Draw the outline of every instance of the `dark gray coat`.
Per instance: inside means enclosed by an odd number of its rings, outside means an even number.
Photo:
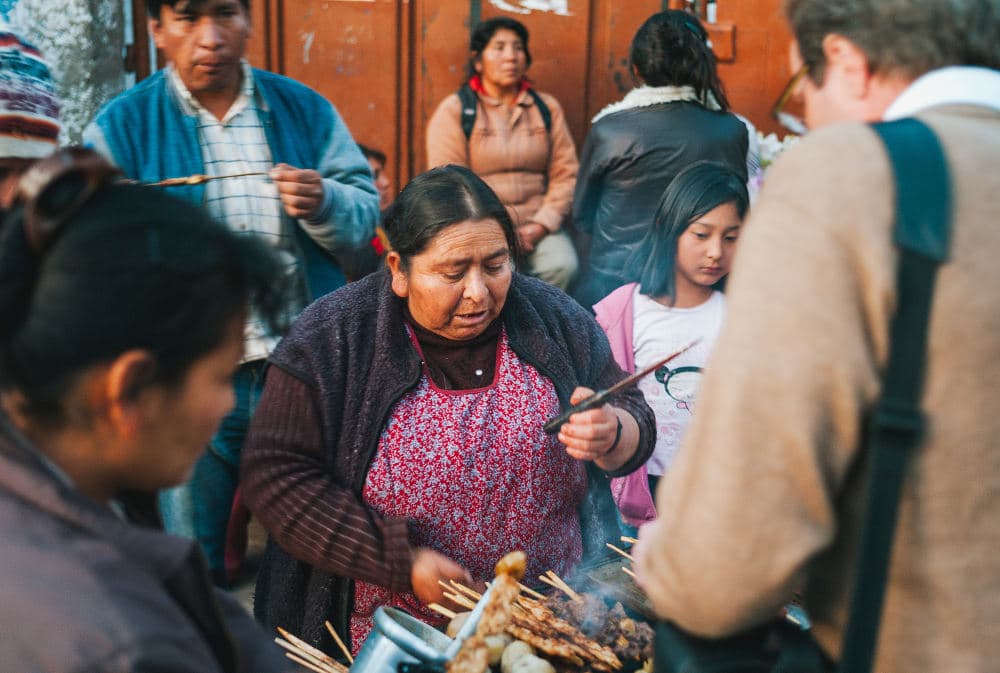
[[[260,673],[297,670],[232,598],[214,590],[195,543],[152,529],[133,526],[63,482],[12,427],[0,411],[0,671],[23,673]]]

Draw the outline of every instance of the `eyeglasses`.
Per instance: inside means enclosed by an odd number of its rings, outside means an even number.
[[[41,254],[64,225],[97,190],[109,183],[120,174],[119,170],[94,151],[79,147],[61,149],[52,155],[35,163],[26,170],[19,183],[17,201],[24,203],[23,220],[26,239],[33,252]]]
[[[770,112],[771,116],[787,129],[798,135],[804,135],[809,129],[800,115],[785,111],[800,83],[809,71],[808,65],[803,64],[789,80]]]

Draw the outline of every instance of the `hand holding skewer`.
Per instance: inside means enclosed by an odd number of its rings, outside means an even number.
[[[601,406],[614,393],[635,383],[640,379],[684,353],[701,341],[697,339],[656,363],[623,379],[610,387],[596,392],[584,399],[575,403],[563,413],[549,420],[543,427],[546,434],[555,434],[570,418],[574,414]]]
[[[576,412],[559,429],[558,440],[565,448],[568,455],[577,460],[596,463],[601,468],[607,470],[616,469],[628,459],[634,451],[638,437],[638,425],[634,418],[626,411],[616,408],[609,404],[604,404],[598,407]],[[572,404],[592,396],[594,391],[585,387],[577,387],[570,398]]]
[[[294,218],[303,218],[307,219],[317,214],[323,204],[324,190],[321,173],[311,169],[302,169],[282,163],[275,166],[269,174],[277,189],[284,209],[288,215]]]

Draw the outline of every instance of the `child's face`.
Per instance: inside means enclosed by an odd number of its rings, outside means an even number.
[[[678,294],[690,292],[705,292],[729,273],[742,221],[734,203],[726,203],[717,207],[693,221],[678,239],[675,272],[675,282]]]

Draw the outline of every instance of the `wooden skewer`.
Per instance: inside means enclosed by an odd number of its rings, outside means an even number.
[[[446,598],[459,605],[470,609],[474,609],[476,605],[475,602],[463,595],[454,593],[446,592],[442,595]]]
[[[523,593],[527,594],[532,597],[539,599],[544,599],[544,595],[538,592],[531,589],[523,584],[519,582],[518,585]]]
[[[547,572],[551,579],[555,581],[565,593],[575,600],[582,601],[582,597],[576,592],[559,576],[554,571],[550,570]]]
[[[625,573],[634,579],[636,578],[636,574],[630,569],[628,567],[622,566],[621,568],[624,573]]]
[[[582,601],[582,597],[567,584],[553,571],[549,570],[545,575],[539,576],[540,580],[561,591],[575,601]]]
[[[457,613],[439,604],[435,603],[430,603],[427,607],[432,610],[445,617],[449,619],[454,619],[457,615]]]
[[[296,646],[303,653],[320,660],[327,664],[338,665],[340,664],[329,655],[297,637],[280,627],[277,630],[285,640]]]
[[[147,183],[139,183],[144,186],[155,187],[173,186],[194,185],[199,185],[211,180],[229,179],[240,177],[265,176],[270,175],[266,172],[246,172],[242,173],[215,176],[202,174],[195,174],[182,177],[168,178],[157,182]]]
[[[635,561],[631,554],[610,543],[606,543],[606,546],[630,561]]]
[[[316,673],[331,673],[332,669],[322,668],[290,652],[286,652],[286,657],[306,668],[307,668]]]
[[[326,628],[334,640],[345,656],[350,665],[354,663],[354,659],[349,649],[341,639],[329,621],[328,620],[324,622]]]
[[[310,662],[316,667],[320,668],[325,673],[340,673],[340,669],[334,668],[331,664],[326,661],[313,656],[304,650],[280,638],[275,638],[274,642],[287,651]]]
[[[561,591],[561,588],[554,582],[544,575],[539,576],[539,580],[544,583],[548,585]]]
[[[450,582],[452,588],[456,590],[466,594],[471,598],[477,601],[481,599],[482,595],[471,588],[464,585],[456,581],[452,580]]]
[[[630,544],[636,544],[638,543],[638,539],[634,537],[625,536],[621,536],[620,540],[625,543]]]

